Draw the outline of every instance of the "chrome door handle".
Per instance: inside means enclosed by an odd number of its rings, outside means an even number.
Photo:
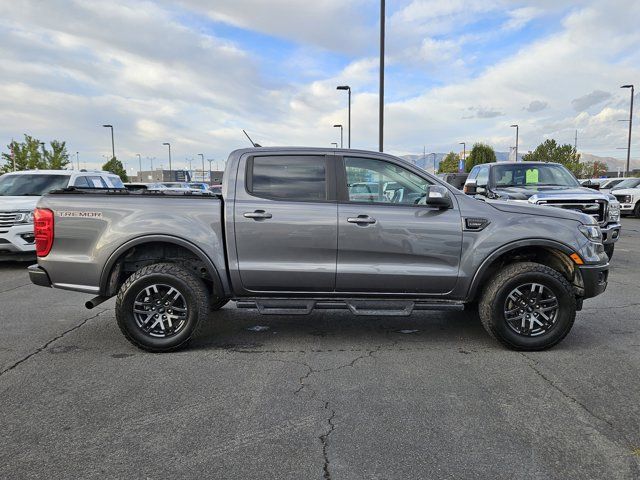
[[[347,222],[351,223],[360,224],[375,224],[376,222],[377,221],[373,218],[366,215],[361,215],[357,217],[349,217],[347,218]]]
[[[247,212],[243,214],[244,217],[258,220],[261,219],[268,219],[272,218],[272,214],[268,213],[263,210],[257,210],[253,212]]]

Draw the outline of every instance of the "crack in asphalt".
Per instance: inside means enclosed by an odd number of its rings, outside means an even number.
[[[88,321],[93,319],[97,317],[109,309],[104,309],[96,314],[83,320],[78,324],[64,331],[47,342],[35,350],[19,360],[14,363],[0,372],[0,376],[14,369],[18,366],[31,358],[36,355],[47,349],[51,344],[62,338],[68,334],[80,328],[85,325]]]
[[[640,303],[630,303],[632,304],[618,306],[598,307],[587,307],[582,309],[583,311],[596,310],[600,310],[621,309],[629,308],[633,307],[640,306]]]
[[[331,413],[328,419],[327,418],[328,430],[323,434],[318,437],[321,443],[324,461],[323,470],[323,476],[324,480],[331,480],[330,463],[328,452],[328,441],[329,437],[335,429],[335,425],[333,422],[336,414],[336,410],[331,410]],[[329,411],[329,403],[327,400],[324,405],[325,410]]]
[[[0,291],[0,294],[2,294],[13,291],[26,286],[33,285],[33,284],[29,282],[29,283],[22,284],[15,287],[10,288],[5,290]]]
[[[538,368],[540,363],[528,356],[523,352],[519,352],[527,361],[528,366],[542,379],[549,385],[561,394],[563,397],[579,407],[593,419],[599,422],[606,424],[613,435],[611,435],[611,440],[619,445],[621,443],[614,437],[622,437],[627,444],[628,445],[620,445],[625,449],[630,447],[634,443],[629,441],[625,433],[621,431],[610,421],[594,412],[582,402],[561,387]],[[640,472],[638,465],[634,462],[634,469],[636,472]]]

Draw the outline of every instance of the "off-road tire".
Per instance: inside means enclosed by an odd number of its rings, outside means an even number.
[[[510,349],[525,351],[535,351],[547,349],[555,345],[564,339],[571,329],[575,319],[577,304],[574,288],[560,272],[541,264],[530,262],[523,262],[506,266],[495,275],[481,295],[479,306],[479,315],[482,323],[487,332],[494,338]],[[559,307],[556,320],[551,328],[539,336],[532,337],[520,334],[511,329],[505,320],[504,307],[507,296],[515,288],[528,282],[534,282],[543,285],[552,291],[558,302]]]
[[[615,244],[606,244],[608,245],[604,245],[604,250],[610,260],[612,259],[614,251]]]
[[[640,201],[638,201],[635,206],[633,212],[633,216],[640,218]]]
[[[202,320],[206,319],[209,311],[209,294],[205,285],[195,274],[179,265],[170,263],[158,263],[143,267],[130,276],[121,287],[117,296],[115,308],[118,326],[126,338],[137,347],[150,352],[165,352],[175,350],[185,346],[197,333],[202,324]],[[188,308],[186,322],[183,328],[175,335],[167,338],[159,338],[148,335],[136,324],[133,312],[133,307],[136,296],[146,287],[154,284],[162,284],[177,288],[184,298]]]

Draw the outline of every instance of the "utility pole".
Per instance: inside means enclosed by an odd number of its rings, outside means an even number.
[[[202,164],[202,180],[204,183],[205,176],[204,159],[204,155],[201,153],[197,154],[201,156]]]
[[[379,94],[379,152],[383,152],[384,122],[384,66],[385,44],[385,0],[381,0],[380,7],[380,51]]]
[[[340,128],[340,148],[343,148],[343,125],[341,124],[336,124],[332,126],[335,128]]]
[[[162,144],[168,146],[169,164],[169,171],[170,181],[173,181],[172,171],[171,158],[171,146],[169,142],[165,142]],[[164,182],[164,174],[162,174],[163,180]]]
[[[634,93],[634,85],[630,84],[628,85],[624,85],[620,88],[630,88],[631,92],[630,106],[629,123],[628,137],[627,156],[625,176],[629,177],[630,167],[630,158],[631,146],[632,124],[633,115]]]
[[[347,90],[348,92],[348,147],[350,150],[351,146],[351,90],[350,86],[346,85],[342,85],[337,87],[337,90]]]
[[[434,175],[436,175],[436,154],[437,153],[433,152],[429,154],[432,155],[433,155],[433,163]]]
[[[575,135],[574,144],[574,148],[576,151],[577,153],[577,147],[578,135],[578,131],[576,128]]]
[[[76,155],[77,165],[77,169],[80,170],[79,153],[77,150]]]
[[[211,185],[213,184],[212,169],[211,165],[213,161],[213,159],[208,159],[209,165],[209,184]]]
[[[516,124],[510,126],[513,128],[516,127],[516,135],[515,154],[515,159],[516,163],[518,160],[519,132],[519,126]]]
[[[112,158],[115,158],[114,136],[114,130],[113,126],[109,124],[104,124],[106,125],[101,125],[106,128],[110,128],[111,132],[112,148]]]
[[[141,177],[142,167],[141,159],[141,155],[139,154],[135,154],[138,156],[139,162],[139,168],[138,177],[142,178]]]

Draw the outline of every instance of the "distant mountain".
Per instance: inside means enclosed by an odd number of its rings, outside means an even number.
[[[602,157],[595,155],[587,153],[581,153],[581,162],[591,162],[597,160],[606,163],[608,167],[608,172],[615,172],[617,171],[624,172],[626,165],[626,158],[622,159],[611,157]],[[640,168],[640,160],[635,159],[631,159],[630,164],[630,169],[632,170]]]

